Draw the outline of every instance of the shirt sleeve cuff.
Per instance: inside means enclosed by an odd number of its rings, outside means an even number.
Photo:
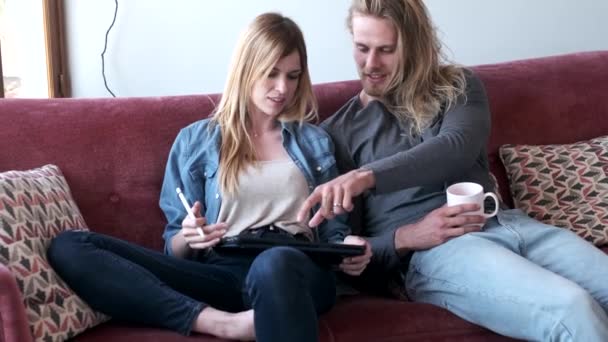
[[[394,269],[400,265],[401,259],[395,250],[394,241],[396,229],[381,235],[367,238],[367,239],[371,246],[373,254],[372,258],[372,262],[377,267],[388,270]]]
[[[374,194],[378,194],[387,193],[394,189],[390,183],[392,175],[388,172],[386,172],[381,164],[373,163],[361,167],[361,169],[368,170],[372,172],[374,176],[374,187],[368,190]]]

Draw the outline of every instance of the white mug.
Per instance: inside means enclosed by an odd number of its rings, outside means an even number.
[[[489,218],[494,216],[497,214],[499,207],[499,202],[497,196],[491,192],[484,193],[483,188],[480,184],[469,182],[463,182],[454,184],[448,187],[446,192],[447,194],[447,205],[452,206],[471,203],[478,204],[481,208],[476,212],[471,212],[466,214],[480,215]],[[487,197],[492,197],[495,203],[495,208],[493,212],[488,214],[484,213],[484,202]]]

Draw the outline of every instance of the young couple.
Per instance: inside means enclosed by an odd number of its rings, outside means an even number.
[[[541,341],[608,341],[608,256],[569,231],[541,224],[517,210],[505,210],[492,219],[462,213],[479,210],[474,204],[445,207],[445,187],[460,181],[474,181],[491,190],[485,146],[490,130],[490,112],[482,83],[471,71],[445,63],[428,12],[421,0],[352,0],[347,23],[353,39],[355,60],[364,89],[319,128],[308,123],[316,108],[307,67],[307,56],[301,31],[292,20],[277,14],[263,14],[256,18],[239,40],[223,97],[212,118],[191,124],[180,132],[169,155],[160,203],[167,218],[165,255],[129,243],[90,232],[65,232],[54,240],[48,252],[51,263],[64,280],[94,308],[116,318],[169,328],[184,334],[199,332],[232,339],[267,341],[314,341],[318,338],[317,315],[330,309],[336,297],[333,271],[292,248],[276,247],[251,258],[213,250],[220,237],[249,230],[271,230],[280,236],[367,245],[363,256],[344,259],[338,268],[351,276],[376,272],[400,274],[410,299],[442,306],[465,319],[510,337]],[[356,201],[365,213],[359,237],[350,234],[345,215],[354,209]],[[190,219],[175,193],[176,186],[182,188],[190,200],[199,200],[191,207],[197,219]],[[579,265],[594,265],[594,274],[581,272]]]

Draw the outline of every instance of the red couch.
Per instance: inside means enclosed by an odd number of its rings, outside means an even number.
[[[193,95],[183,96],[132,98],[30,100],[26,99],[0,100],[0,115],[3,123],[0,127],[0,171],[31,169],[51,162],[61,168],[88,225],[94,230],[132,241],[154,249],[161,249],[164,218],[158,206],[159,192],[168,151],[179,129],[192,122],[207,116],[219,96]],[[568,143],[608,134],[608,51],[599,51],[473,67],[485,83],[490,100],[493,117],[493,127],[489,147],[491,167],[499,181],[503,198],[511,203],[506,176],[497,153],[498,146],[505,143],[543,144],[548,143]],[[442,309],[433,306],[365,295],[342,298],[335,308],[320,320],[321,341],[506,341],[510,340],[467,322]],[[22,342],[30,339],[20,296],[13,277],[4,266],[0,264],[0,342]],[[75,341],[217,341],[207,336],[184,337],[168,331],[109,322],[94,328],[76,337]],[[357,80],[315,85],[322,118],[327,117],[361,89]]]

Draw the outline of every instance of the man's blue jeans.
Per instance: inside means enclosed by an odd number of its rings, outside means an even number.
[[[582,341],[595,342],[608,341],[608,255],[568,230],[545,225],[528,217],[518,209],[499,212],[496,218],[490,219],[482,232],[470,233],[431,249],[414,253],[406,277],[406,290],[412,300],[434,304],[445,308],[467,320],[488,328],[500,334],[525,340],[542,341]]]
[[[190,334],[194,320],[206,306],[232,312],[237,312],[253,308],[257,341],[316,341],[318,337],[317,315],[330,309],[335,301],[335,281],[333,273],[329,268],[314,263],[308,256],[293,248],[277,247],[265,251],[256,257],[220,255],[210,252],[199,261],[176,258],[107,236],[91,232],[69,231],[62,233],[53,240],[47,253],[51,265],[68,285],[93,308],[109,315],[115,319],[169,328],[185,335]]]

